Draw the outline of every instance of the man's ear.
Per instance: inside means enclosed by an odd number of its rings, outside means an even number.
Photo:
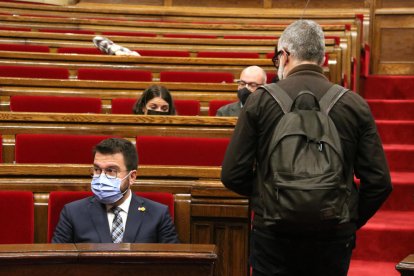
[[[136,170],[132,170],[129,176],[129,179],[130,185],[133,185],[135,182],[137,176],[137,172]]]

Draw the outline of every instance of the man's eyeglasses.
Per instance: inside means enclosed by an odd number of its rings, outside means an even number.
[[[290,54],[287,50],[283,49],[276,52],[275,50],[274,58],[273,56],[272,61],[276,69],[278,69],[280,64],[280,58],[283,54],[284,51],[288,57]]]
[[[237,83],[239,87],[243,87],[247,86],[253,89],[257,89],[258,87],[262,85],[263,84],[259,84],[254,82],[246,82],[242,80],[238,80]]]
[[[117,174],[122,171],[118,171],[117,169],[111,168],[102,169],[98,167],[93,167],[91,168],[90,169],[90,173],[93,178],[99,178],[102,173],[103,171],[108,179],[113,179],[117,178]]]

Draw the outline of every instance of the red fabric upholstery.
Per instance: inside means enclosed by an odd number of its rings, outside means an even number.
[[[364,48],[361,54],[360,63],[360,75],[361,77],[365,77],[369,75],[370,65],[370,47],[367,43],[366,45],[365,43]]]
[[[193,34],[165,34],[162,36],[170,38],[209,38],[207,39],[213,38],[217,38],[217,36],[213,35],[194,34]]]
[[[363,94],[366,99],[414,99],[414,94],[413,90],[414,84],[414,76],[399,76],[395,75],[391,76],[379,75],[370,75],[366,77]]]
[[[57,53],[68,54],[89,54],[87,55],[96,54],[103,54],[98,48],[82,47],[61,47],[57,49]]]
[[[48,46],[38,45],[18,44],[0,44],[0,51],[11,51],[30,52],[43,52],[47,53],[51,51],[50,50]]]
[[[100,98],[78,97],[52,96],[12,96],[10,99],[10,110],[17,112],[47,112],[70,113],[101,113],[101,108],[102,104]]]
[[[92,164],[93,160],[92,148],[102,140],[111,137],[109,136],[79,135],[42,134],[17,134],[15,140],[15,159],[16,163],[53,163]]]
[[[50,242],[53,236],[54,231],[59,220],[61,210],[62,210],[65,204],[93,195],[93,193],[89,191],[53,191],[49,193],[48,212],[48,220],[47,241]],[[173,220],[174,218],[174,195],[170,193],[158,192],[134,192],[139,196],[155,201],[168,206],[170,215]]]
[[[189,72],[181,71],[164,71],[160,73],[160,82],[183,82],[206,83],[234,83],[234,77],[232,73],[224,72],[199,72],[187,71]]]
[[[187,137],[159,136],[138,136],[136,139],[136,143],[140,164],[147,165],[177,165],[200,166],[221,166],[227,146],[229,142],[229,138],[209,138]]]
[[[278,37],[270,36],[264,36],[256,35],[258,36],[240,35],[226,35],[222,37],[225,39],[258,39],[267,39],[276,40],[277,38]]]
[[[0,77],[5,77],[28,78],[36,78],[59,79],[69,79],[69,72],[67,68],[53,67],[29,66],[20,66],[4,65],[0,65]]]
[[[194,116],[199,115],[200,109],[200,105],[199,101],[195,100],[175,100],[174,103],[177,113],[177,115],[188,116]],[[132,114],[132,110],[135,103],[138,99],[130,98],[116,98],[112,100],[112,114]]]
[[[57,33],[68,33],[79,34],[83,34],[92,35],[96,33],[93,31],[85,30],[67,29],[50,29],[47,28],[43,29],[39,29],[39,32]]]
[[[138,52],[141,56],[150,56],[169,57],[190,57],[190,53],[188,51],[172,50],[146,50],[142,49],[142,50],[139,49],[134,51]]]
[[[102,32],[102,35],[107,36],[128,36],[145,37],[155,37],[158,35],[154,33],[150,33],[132,32],[122,32],[112,31],[108,31],[106,32]]]
[[[277,75],[276,71],[272,72],[268,72],[266,73],[267,77],[267,83],[272,83],[272,81]]]
[[[232,100],[212,100],[209,102],[209,106],[208,115],[211,116],[216,116],[217,110],[221,107],[225,105],[229,104],[236,101]]]
[[[30,28],[26,28],[12,27],[0,27],[0,30],[11,31],[25,31],[30,32],[31,30]]]
[[[197,57],[208,58],[250,58],[252,59],[259,58],[259,54],[258,53],[246,52],[214,52],[204,51],[200,51],[199,53],[198,51]]]
[[[78,71],[78,79],[83,80],[96,80],[119,81],[152,81],[152,73],[149,71],[130,69],[105,69],[83,68],[79,68]]]
[[[200,102],[197,100],[174,100],[174,104],[177,112],[177,115],[186,116],[195,116],[199,115],[200,111]]]
[[[414,121],[414,99],[410,100],[395,100],[369,99],[367,101],[376,120],[410,120]]]
[[[29,191],[0,191],[0,220],[2,221],[0,229],[0,244],[26,244],[34,242],[34,204],[33,193]]]

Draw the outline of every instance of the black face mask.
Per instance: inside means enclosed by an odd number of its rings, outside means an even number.
[[[165,115],[163,116],[167,115],[170,115],[169,112],[165,112],[159,111],[148,109],[147,112],[146,116],[147,115]]]
[[[247,99],[251,93],[251,91],[246,87],[243,88],[237,91],[237,94],[239,99],[242,104],[243,105],[244,105]]]

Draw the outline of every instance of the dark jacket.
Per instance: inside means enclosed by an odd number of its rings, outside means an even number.
[[[52,239],[52,243],[112,243],[106,208],[104,204],[99,203],[94,197],[89,197],[84,199],[78,200],[65,205],[61,213],[60,218]],[[143,198],[131,193],[132,197],[128,213],[123,240],[124,243],[179,243],[173,222],[169,214],[168,207],[159,203]],[[145,207],[145,209],[139,208],[140,207]]]
[[[389,170],[381,142],[374,119],[365,100],[357,94],[350,91],[343,96],[335,105],[331,111],[330,115],[339,133],[344,154],[345,166],[344,171],[346,176],[354,172],[361,182],[359,190],[355,184],[351,195],[350,210],[353,222],[347,226],[347,233],[351,233],[366,223],[369,218],[376,212],[392,190]],[[241,112],[223,162],[221,180],[226,187],[240,194],[250,196],[252,208],[255,212],[255,218],[254,225],[261,227],[260,220],[263,208],[260,200],[260,190],[263,184],[261,179],[267,174],[268,159],[266,160],[267,150],[274,130],[283,113],[276,101],[264,89],[260,88],[249,97]],[[312,91],[319,100],[322,96],[332,85],[323,74],[322,68],[316,65],[307,64],[295,67],[284,80],[278,82],[279,86],[285,90],[293,99],[300,91],[307,90]]]
[[[216,115],[217,116],[235,116],[235,117],[239,116],[241,109],[242,109],[240,101],[232,103],[231,103],[221,107],[217,110]]]

